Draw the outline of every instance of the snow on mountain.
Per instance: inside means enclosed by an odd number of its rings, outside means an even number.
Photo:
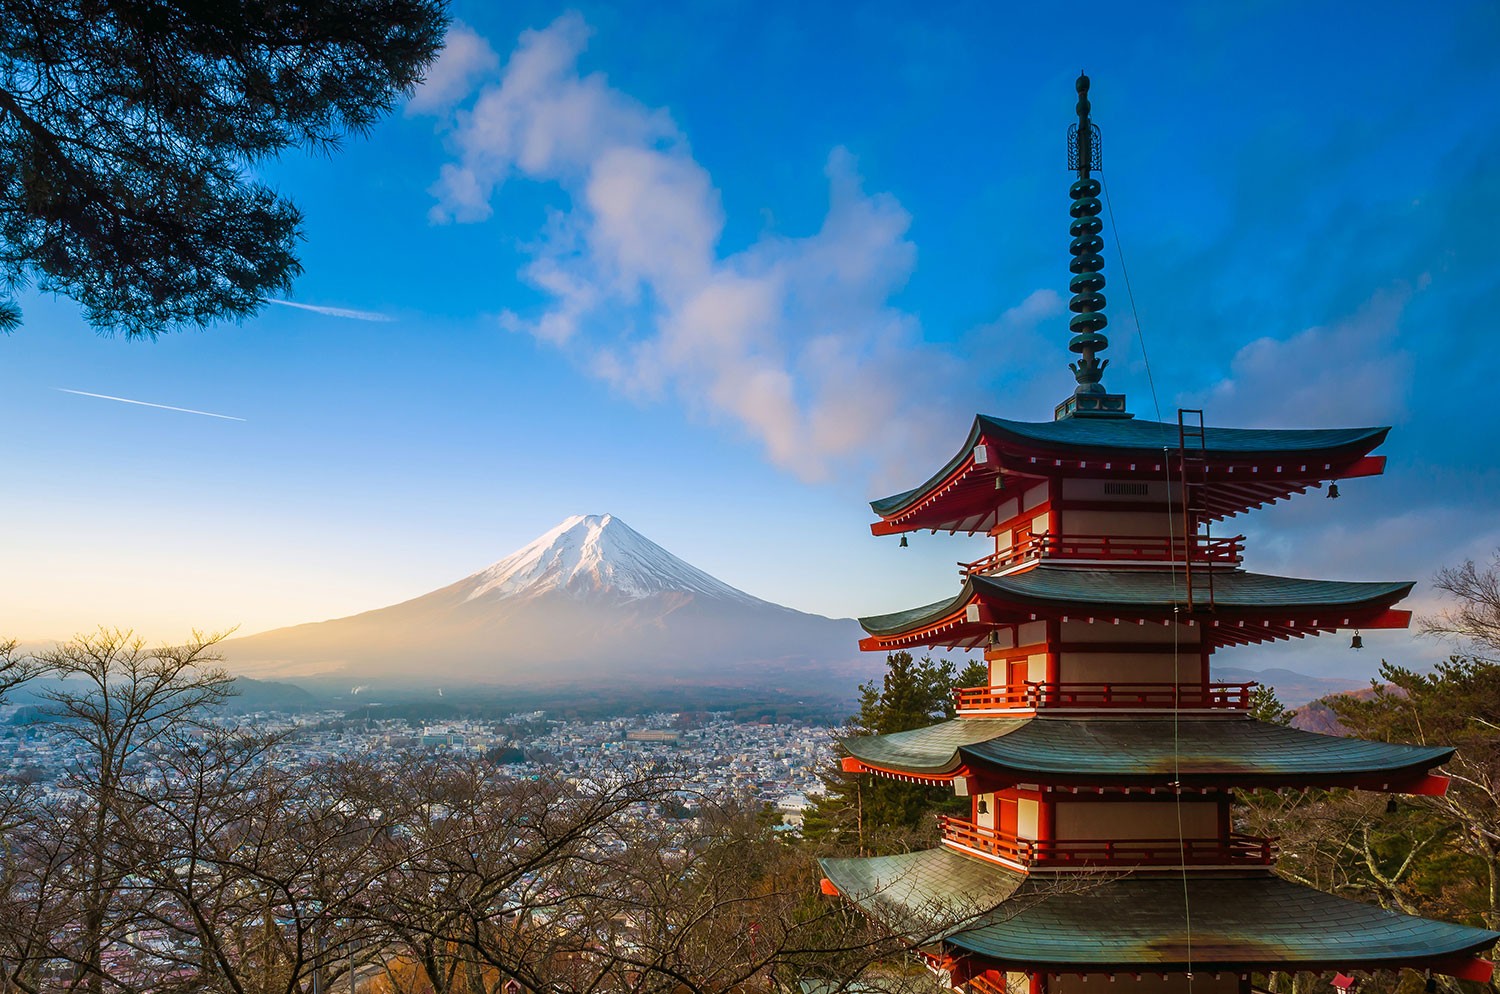
[[[768,603],[743,592],[690,565],[643,536],[611,514],[570,517],[513,554],[462,581],[471,588],[463,599],[470,601],[488,596],[518,597],[561,591],[580,597],[608,594],[623,599],[637,599],[668,592],[685,592],[754,604]]]

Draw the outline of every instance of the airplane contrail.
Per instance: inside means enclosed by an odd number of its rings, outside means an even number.
[[[65,388],[54,388],[61,392],[136,405],[241,422],[247,421],[245,418],[148,402],[144,401]]]
[[[286,300],[267,298],[261,298],[263,302],[270,304],[298,309],[326,316],[357,320],[377,322],[393,322],[396,318],[382,313],[357,309],[308,304]]]

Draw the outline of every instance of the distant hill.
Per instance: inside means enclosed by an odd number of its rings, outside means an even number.
[[[1238,682],[1255,682],[1274,688],[1278,699],[1286,707],[1293,709],[1328,695],[1368,688],[1368,679],[1316,677],[1281,668],[1276,668],[1259,671],[1213,665],[1212,678],[1217,681]]]
[[[518,688],[574,687],[583,697],[679,686],[744,687],[798,694],[852,694],[855,685],[878,670],[879,662],[859,654],[857,623],[797,611],[747,594],[672,555],[612,515],[572,517],[518,551],[473,575],[417,598],[350,617],[281,629],[224,642],[220,648],[231,671],[261,678],[290,679],[315,688],[450,688],[478,684]]]
[[[1333,710],[1327,702],[1329,698],[1343,696],[1369,700],[1374,694],[1374,689],[1367,684],[1359,689],[1346,691],[1310,702],[1294,709],[1292,725],[1300,729],[1332,735],[1345,736],[1351,734],[1349,729],[1341,724]],[[1405,693],[1386,684],[1388,689],[1399,695]]]
[[[237,677],[234,682],[235,696],[228,701],[230,710],[238,712],[269,711],[288,711],[319,706],[322,702],[320,698],[298,686],[288,683],[257,680],[245,677]]]

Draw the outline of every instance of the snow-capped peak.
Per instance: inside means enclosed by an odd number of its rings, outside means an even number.
[[[613,515],[571,516],[521,549],[467,579],[469,600],[488,595],[506,597],[560,590],[578,596],[603,595],[634,599],[667,592],[684,592],[753,603],[764,603],[688,564],[641,535]]]

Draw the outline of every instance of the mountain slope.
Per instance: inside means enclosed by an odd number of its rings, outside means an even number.
[[[534,687],[573,684],[604,691],[614,681],[848,691],[875,666],[858,655],[856,623],[803,613],[753,597],[682,561],[610,515],[572,517],[513,554],[453,584],[408,601],[349,617],[277,630],[227,642],[223,648],[230,668],[250,675],[454,686],[469,683]]]

